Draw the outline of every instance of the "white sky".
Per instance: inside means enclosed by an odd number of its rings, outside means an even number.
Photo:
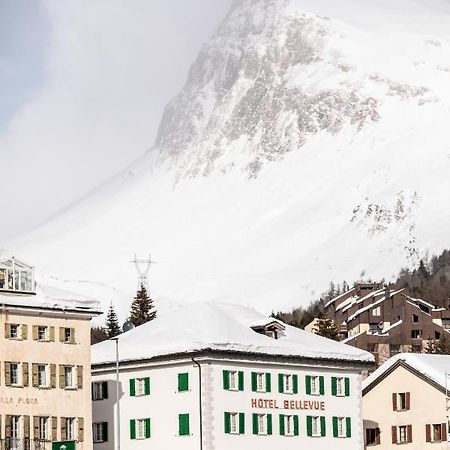
[[[209,37],[228,10],[231,0],[70,0],[62,2],[58,0],[0,0],[0,161],[3,199],[0,216],[0,247],[5,240],[30,229],[134,160],[152,145],[164,106],[182,88],[188,71],[202,44]]]

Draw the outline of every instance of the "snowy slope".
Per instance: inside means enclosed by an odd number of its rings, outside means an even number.
[[[123,316],[136,286],[136,274],[130,261],[136,251],[141,257],[151,253],[156,262],[150,272],[151,291],[162,309],[168,304],[195,300],[236,302],[251,305],[265,312],[307,302],[332,281],[355,281],[364,273],[374,279],[393,276],[402,266],[413,266],[426,253],[450,247],[450,209],[448,205],[450,154],[450,2],[443,0],[336,0],[235,0],[229,14],[194,63],[183,91],[167,105],[154,148],[142,159],[31,234],[7,245],[9,251],[38,267],[44,282],[120,303]]]
[[[322,359],[344,360],[362,363],[373,363],[373,355],[365,351],[286,325],[284,330],[279,333],[279,338],[275,339],[255,332],[251,327],[257,325],[271,323],[273,319],[260,314],[254,310],[240,306],[226,304],[194,303],[176,308],[172,311],[163,313],[156,321],[147,323],[119,336],[121,360],[145,359],[149,358],[203,350],[232,351],[275,356],[276,355]],[[115,362],[115,344],[110,341],[104,341],[92,347],[92,364]]]

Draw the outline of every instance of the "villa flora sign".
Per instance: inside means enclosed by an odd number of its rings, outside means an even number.
[[[284,400],[278,403],[277,399],[256,399],[251,399],[251,404],[252,408],[265,409],[277,409],[300,410],[314,410],[325,411],[325,401],[299,400]]]

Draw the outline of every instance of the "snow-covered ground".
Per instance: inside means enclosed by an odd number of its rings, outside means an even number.
[[[422,256],[450,247],[450,209],[447,197],[450,190],[450,3],[442,0],[359,1],[293,0],[245,0],[235,2],[231,12],[201,53],[181,94],[168,105],[155,147],[139,161],[35,231],[7,245],[7,250],[37,267],[38,275],[45,283],[99,297],[107,306],[113,300],[124,318],[136,287],[137,275],[131,261],[135,253],[142,258],[150,252],[155,262],[150,271],[150,290],[161,310],[172,304],[195,301],[230,302],[252,306],[265,313],[304,304],[327,287],[329,281],[354,281],[363,276],[376,279],[393,277],[402,266],[414,266]]]

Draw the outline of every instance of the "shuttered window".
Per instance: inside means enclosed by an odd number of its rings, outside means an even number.
[[[299,417],[296,415],[287,415],[279,414],[279,425],[280,429],[279,431],[281,436],[299,436]]]
[[[244,371],[227,370],[223,370],[223,388],[226,390],[235,391],[239,390],[240,392],[244,390]]]
[[[99,422],[97,423],[93,423],[93,439],[94,443],[108,442],[108,423],[106,422]]]
[[[279,393],[296,394],[298,393],[298,375],[296,374],[278,374],[278,389]]]
[[[347,438],[351,437],[351,418],[349,417],[339,417],[333,416],[332,419],[333,433],[333,437],[340,438]]]
[[[392,396],[392,406],[394,411],[402,411],[409,410],[410,408],[411,399],[410,392],[406,392],[402,393],[393,393]]]
[[[150,418],[143,418],[139,419],[130,419],[130,439],[134,440],[135,439],[147,439],[151,437],[151,422]]]
[[[253,434],[258,435],[272,435],[272,414],[253,413],[252,416]]]
[[[178,419],[179,435],[182,436],[190,435],[190,425],[189,414],[185,413],[186,414],[180,414],[178,415]]]
[[[367,428],[366,431],[366,445],[368,446],[373,445],[377,445],[381,443],[380,428]]]
[[[305,382],[306,394],[311,395],[324,395],[325,393],[325,383],[324,376],[305,375]]]
[[[144,378],[138,378],[134,379],[134,378],[129,380],[129,386],[130,396],[135,397],[135,396],[139,396],[150,395],[150,380],[149,376]]]
[[[446,423],[441,423],[443,424],[427,424],[426,427],[426,442],[445,442],[447,439],[447,427]]]
[[[332,377],[331,380],[331,391],[333,396],[350,396],[350,379],[347,377]]]
[[[271,392],[271,374],[269,373],[257,372],[253,372],[251,373],[251,377],[252,391],[255,392]]]
[[[245,434],[245,417],[244,413],[232,412],[224,412],[224,432],[227,434]]]
[[[187,373],[182,373],[178,374],[178,390],[179,392],[188,391],[189,389],[189,374]]]
[[[93,382],[92,385],[92,398],[95,402],[95,400],[100,400],[107,399],[108,397],[108,384],[107,380],[102,382]]]
[[[326,422],[324,416],[306,416],[307,428],[307,436],[312,437],[322,437],[326,436]]]

